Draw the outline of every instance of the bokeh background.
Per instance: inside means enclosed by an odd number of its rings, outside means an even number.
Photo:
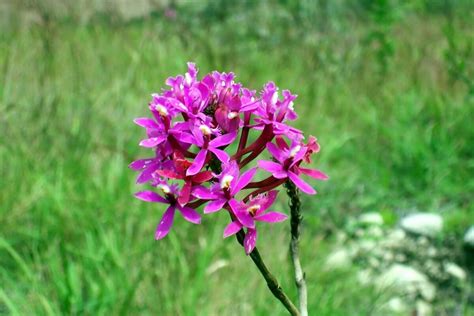
[[[339,0],[183,1],[147,0],[1,0],[0,11],[0,315],[286,315],[282,306],[272,297],[258,271],[234,239],[222,240],[222,231],[227,219],[225,214],[204,218],[202,226],[189,225],[178,217],[171,234],[159,243],[153,240],[154,229],[164,209],[135,200],[132,195],[141,188],[135,184],[135,174],[126,167],[133,160],[147,155],[137,144],[144,132],[132,123],[133,118],[148,115],[149,94],[160,91],[167,76],[185,72],[187,61],[196,61],[201,74],[214,70],[233,71],[245,85],[258,90],[269,79],[299,95],[295,107],[300,116],[296,127],[317,136],[322,148],[314,164],[331,176],[330,182],[312,182],[320,194],[303,199],[302,261],[308,278],[310,315],[474,315],[472,241],[466,233],[474,222],[474,3],[469,0]],[[289,224],[262,227],[258,245],[264,258],[290,296],[297,299],[288,252]],[[402,225],[408,215],[421,212],[430,214],[425,221]],[[381,287],[378,281],[388,270],[397,288]],[[275,208],[287,212],[287,203],[282,194]]]

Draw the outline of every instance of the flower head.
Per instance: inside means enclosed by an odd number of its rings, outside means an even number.
[[[321,181],[328,177],[320,171],[301,167],[302,162],[311,163],[311,155],[320,151],[316,138],[310,136],[308,143],[303,143],[303,132],[288,124],[297,118],[294,103],[297,97],[288,90],[281,90],[272,82],[265,84],[260,94],[235,81],[235,74],[213,71],[199,79],[197,66],[189,62],[186,73],[166,79],[167,88],[158,94],[153,94],[149,106],[151,117],[135,118],[135,123],[144,129],[146,136],[140,142],[140,146],[152,150],[152,157],[136,160],[128,166],[139,173],[137,183],[150,185],[155,189],[137,192],[136,197],[147,202],[153,202],[168,205],[155,233],[156,239],[161,239],[169,233],[176,212],[180,212],[186,220],[195,224],[200,223],[201,217],[196,209],[204,204],[203,213],[208,214],[223,210],[228,212],[232,220],[225,230],[226,237],[242,230],[246,231],[244,246],[248,254],[254,249],[257,237],[256,222],[278,222],[286,219],[286,215],[268,210],[275,200],[277,193],[274,189],[288,181],[292,181],[303,193],[314,194],[314,189],[300,178],[303,173]],[[260,181],[253,180],[258,170],[268,171],[272,175]],[[273,161],[261,160],[261,155],[267,152],[272,155]],[[246,167],[253,162],[254,166]],[[255,140],[248,144],[249,139]]]

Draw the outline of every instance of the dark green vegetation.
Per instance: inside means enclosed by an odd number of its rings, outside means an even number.
[[[234,71],[243,83],[258,90],[269,79],[299,95],[295,107],[301,117],[297,127],[317,136],[323,148],[315,164],[330,175],[330,182],[315,183],[320,195],[302,200],[306,223],[302,235],[302,261],[308,276],[310,310],[318,311],[317,315],[365,315],[375,313],[384,295],[358,285],[351,273],[332,275],[320,270],[332,234],[350,216],[365,211],[381,211],[394,223],[400,215],[412,209],[439,212],[448,219],[448,234],[460,235],[473,220],[474,164],[473,9],[466,0],[453,7],[447,2],[412,1],[410,6],[387,1],[362,1],[360,6],[346,8],[340,3],[315,6],[284,1],[268,1],[230,6],[221,1],[201,8],[179,7],[176,20],[164,18],[161,13],[124,23],[101,16],[82,26],[72,19],[54,20],[45,15],[31,26],[17,25],[0,31],[0,313],[30,315],[66,314],[235,315],[284,315],[284,309],[273,299],[254,266],[234,239],[222,240],[222,231],[228,217],[221,213],[218,222],[205,217],[202,226],[193,226],[178,219],[169,237],[157,243],[153,239],[154,228],[163,211],[160,207],[136,201],[131,194],[141,188],[134,184],[135,174],[126,167],[131,160],[148,154],[137,146],[143,131],[132,123],[133,118],[146,115],[150,93],[160,91],[167,76],[185,72],[186,61],[196,61],[202,73],[212,70]],[[292,280],[288,253],[289,227],[289,223],[262,228],[258,244],[263,257],[292,297],[296,297]],[[277,209],[287,210],[285,199],[281,198]]]

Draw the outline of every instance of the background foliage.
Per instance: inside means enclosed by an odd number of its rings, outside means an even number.
[[[395,224],[400,216],[414,210],[438,212],[447,218],[446,234],[459,237],[473,221],[474,159],[472,120],[474,116],[474,7],[471,0],[292,1],[288,0],[244,1],[23,1],[4,2],[0,7],[0,255],[0,314],[45,315],[53,314],[234,315],[249,313],[258,315],[285,314],[267,290],[255,268],[236,242],[221,237],[226,220],[225,213],[215,222],[205,218],[201,226],[176,225],[169,237],[159,243],[153,240],[154,229],[163,209],[134,200],[132,193],[138,189],[127,163],[144,154],[136,144],[143,132],[132,124],[132,118],[146,115],[150,93],[160,91],[167,76],[184,72],[186,61],[196,61],[202,73],[216,69],[235,72],[245,84],[258,90],[269,79],[299,95],[295,107],[301,117],[297,127],[317,136],[323,148],[315,164],[331,176],[331,181],[316,184],[320,195],[304,199],[303,263],[307,269],[310,309],[321,315],[376,315],[385,294],[357,284],[351,271],[333,274],[320,272],[324,257],[336,231],[343,227],[349,217],[367,211],[381,211],[389,223]],[[289,225],[277,225],[263,229],[259,242],[261,251],[285,288],[294,296],[287,250]],[[288,210],[282,198],[277,207],[281,211]],[[441,315],[449,313],[441,304],[437,309]],[[473,306],[463,302],[467,314]]]

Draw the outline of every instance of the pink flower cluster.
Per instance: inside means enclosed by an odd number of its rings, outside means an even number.
[[[136,160],[129,167],[139,172],[137,183],[149,183],[161,193],[149,190],[136,193],[136,197],[144,201],[161,203],[168,206],[156,230],[155,238],[160,239],[166,236],[171,229],[176,211],[191,223],[197,224],[201,223],[201,216],[195,209],[204,204],[204,214],[225,210],[230,214],[231,222],[224,230],[224,238],[233,235],[242,229],[246,230],[244,246],[247,255],[255,248],[257,235],[256,222],[280,222],[288,217],[284,214],[268,210],[277,197],[276,188],[291,180],[303,193],[312,194],[317,192],[300,177],[305,174],[320,181],[328,178],[322,171],[300,167],[303,162],[310,163],[311,155],[320,151],[316,138],[311,136],[305,144],[303,132],[285,123],[298,118],[292,105],[297,95],[293,95],[287,90],[282,90],[280,99],[278,89],[273,82],[267,83],[259,95],[235,82],[233,73],[220,73],[215,71],[198,80],[196,66],[188,62],[188,71],[183,75],[168,78],[165,83],[171,88],[153,96],[149,106],[153,118],[135,118],[135,123],[145,129],[147,137],[140,142],[140,146],[152,149],[154,153],[153,157]],[[273,160],[259,160],[255,167],[247,168],[248,164],[258,158],[267,151]],[[252,181],[258,170],[269,172],[270,176],[260,181]],[[249,193],[242,195],[243,190]],[[249,145],[249,139],[254,139]]]

